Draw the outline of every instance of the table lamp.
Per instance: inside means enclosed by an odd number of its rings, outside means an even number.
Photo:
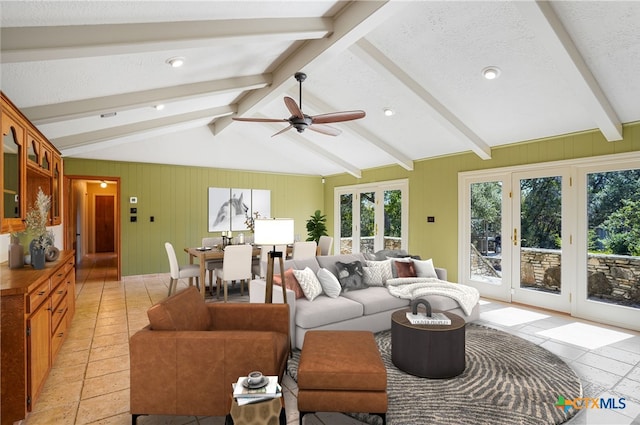
[[[273,249],[268,254],[268,259],[266,279],[265,303],[272,303],[274,267],[274,259],[279,257],[280,270],[283,294],[283,302],[287,303],[286,294],[286,290],[284,274],[283,252],[276,251],[276,245],[287,245],[294,242],[294,220],[286,218],[274,218],[272,219],[256,219],[254,222],[254,243],[257,245],[272,245]]]

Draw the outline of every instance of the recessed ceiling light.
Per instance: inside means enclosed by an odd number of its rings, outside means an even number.
[[[501,72],[499,67],[491,66],[486,68],[482,69],[482,74],[485,79],[492,80],[498,78]]]
[[[395,113],[395,111],[391,108],[384,108],[383,111],[385,116],[393,116]]]
[[[116,116],[117,112],[111,112],[107,113],[104,113],[100,115],[101,118],[105,118],[112,117]]]
[[[166,64],[167,62],[171,67],[175,68],[180,67],[184,64],[185,60],[185,58],[183,57],[174,57],[166,60]]]
[[[156,104],[158,105],[154,105],[154,108],[159,111],[164,109],[165,105],[163,104]]]

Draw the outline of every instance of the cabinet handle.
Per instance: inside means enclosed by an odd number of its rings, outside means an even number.
[[[63,290],[59,290],[58,289],[57,294],[62,294],[65,292]]]
[[[62,332],[58,334],[58,338],[59,336],[60,338],[64,336],[64,332]]]
[[[44,291],[40,291],[37,295],[40,296],[44,295],[46,292],[47,291],[42,290]]]

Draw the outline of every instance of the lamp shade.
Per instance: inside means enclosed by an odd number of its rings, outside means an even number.
[[[294,220],[287,218],[275,218],[273,219],[256,219],[254,222],[254,243],[257,245],[284,245],[294,243]]]

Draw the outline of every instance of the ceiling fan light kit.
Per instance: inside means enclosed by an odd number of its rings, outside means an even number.
[[[233,117],[232,119],[237,121],[254,122],[288,122],[289,126],[272,135],[272,137],[280,134],[294,127],[299,133],[303,133],[307,129],[326,135],[335,136],[341,134],[341,130],[325,124],[341,122],[359,119],[365,117],[365,112],[361,110],[334,112],[312,116],[302,113],[302,83],[306,80],[307,74],[300,72],[296,72],[294,76],[299,84],[299,103],[296,103],[291,97],[285,96],[284,101],[285,105],[291,114],[290,118],[284,119],[258,118],[249,118]]]

